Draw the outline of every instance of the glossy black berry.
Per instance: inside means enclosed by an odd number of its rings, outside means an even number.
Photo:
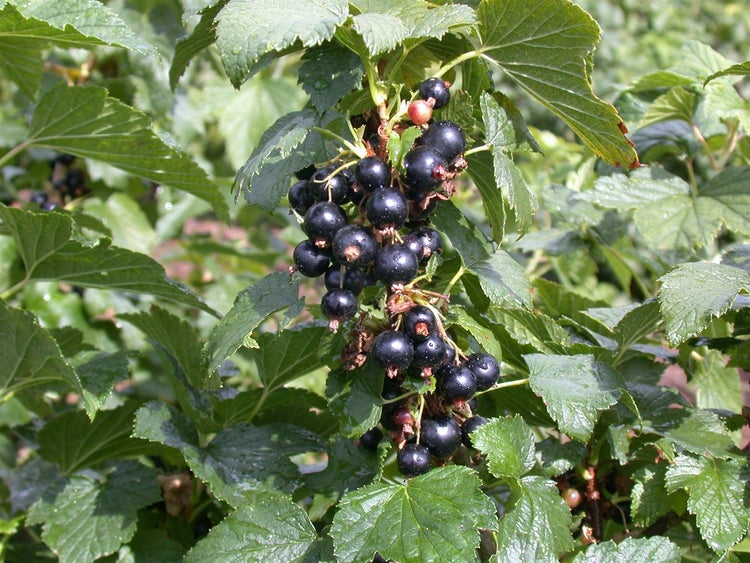
[[[372,451],[376,451],[379,444],[383,437],[383,433],[378,427],[374,427],[367,431],[359,438],[359,442],[362,447],[368,450]]]
[[[332,252],[334,260],[339,264],[351,267],[362,267],[368,265],[374,260],[377,253],[377,244],[373,236],[369,230],[357,225],[346,225],[337,231],[332,240]]]
[[[42,191],[34,191],[29,198],[31,202],[41,206],[47,202],[49,198],[46,192]]]
[[[331,255],[329,249],[317,247],[312,241],[306,239],[300,242],[295,248],[293,252],[293,261],[298,271],[305,276],[310,277],[317,277],[323,275],[329,267]]]
[[[381,229],[389,227],[400,228],[405,222],[409,214],[409,208],[407,198],[400,190],[392,188],[379,188],[373,192],[367,200],[366,209],[366,217],[375,228]]]
[[[476,378],[476,386],[478,391],[489,389],[498,381],[500,372],[499,364],[493,355],[482,353],[477,353],[472,355],[466,360],[465,364],[474,374]]]
[[[461,428],[457,422],[451,418],[446,416],[437,416],[433,417],[423,417],[421,424],[420,439],[421,443],[427,447],[432,455],[439,458],[449,457],[457,450],[461,443],[462,437]]]
[[[316,171],[314,164],[311,164],[306,167],[295,172],[294,175],[298,180],[308,180]]]
[[[375,358],[378,363],[385,368],[406,368],[410,363],[413,357],[414,350],[412,342],[403,332],[392,330],[386,330],[377,335],[374,341],[372,351]]]
[[[417,254],[421,261],[426,261],[434,254],[441,253],[443,249],[441,235],[436,229],[427,226],[423,226],[412,231],[405,237],[403,242],[411,248],[419,248]]]
[[[74,161],[76,157],[71,154],[64,153],[57,156],[54,161],[61,164],[65,166],[70,166]]]
[[[308,181],[308,190],[311,196],[317,201],[330,201],[340,204],[346,201],[349,190],[349,184],[345,175],[339,174],[331,176],[335,169],[334,165],[317,170]]]
[[[375,274],[380,281],[389,286],[397,283],[406,284],[412,281],[416,276],[419,267],[419,263],[416,255],[403,245],[397,244],[384,246],[378,253],[375,262]]]
[[[450,121],[440,121],[431,124],[428,129],[419,140],[421,146],[428,146],[432,148],[442,155],[445,160],[450,163],[465,150],[465,138],[463,133],[459,126],[455,123]]]
[[[413,341],[418,342],[424,341],[429,336],[435,333],[437,325],[435,315],[431,309],[423,305],[415,305],[409,309],[403,314],[402,321],[403,330]]]
[[[329,320],[344,321],[351,319],[357,314],[358,310],[357,296],[354,293],[346,289],[334,288],[325,293],[321,300],[321,309],[323,313]]]
[[[473,447],[470,435],[475,430],[488,422],[488,419],[480,415],[476,415],[469,418],[464,421],[461,426],[462,436],[462,442],[468,447]]]
[[[342,267],[338,265],[333,265],[325,273],[324,281],[326,289],[342,288],[351,291],[356,295],[359,294],[364,287],[372,284],[367,275],[360,268],[344,268],[342,273]]]
[[[367,192],[372,192],[379,188],[389,187],[391,179],[391,171],[389,165],[377,156],[369,156],[360,160],[355,167],[355,177],[360,186]]]
[[[307,210],[316,202],[310,194],[307,188],[307,180],[300,180],[291,187],[288,194],[289,206],[300,215],[304,216]]]
[[[450,92],[448,87],[442,79],[433,77],[425,80],[421,83],[419,89],[420,97],[424,100],[431,98],[435,100],[433,108],[437,109],[443,107],[450,101]]]
[[[476,379],[473,373],[470,369],[463,365],[448,364],[441,367],[437,374],[437,389],[444,399],[450,403],[469,400],[476,393]]]
[[[442,184],[447,164],[446,158],[440,152],[434,148],[423,144],[412,149],[405,155],[403,163],[405,174],[404,178],[406,183],[415,195],[434,190]]]
[[[432,457],[430,451],[426,446],[419,444],[411,443],[404,446],[397,454],[397,465],[400,472],[404,475],[410,477],[426,473],[432,468]]]
[[[330,242],[338,230],[347,224],[346,216],[342,208],[333,202],[320,201],[310,207],[304,217],[303,230],[311,240],[318,241]]]
[[[437,333],[429,335],[425,340],[414,344],[414,353],[411,366],[418,368],[435,367],[441,365],[445,356],[446,344]]]

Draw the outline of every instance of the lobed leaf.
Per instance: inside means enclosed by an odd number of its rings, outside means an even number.
[[[584,553],[580,553],[574,558],[574,563],[598,563],[608,561],[621,561],[631,563],[649,563],[657,561],[661,563],[679,563],[682,559],[679,547],[666,537],[635,538],[627,537],[618,544],[611,540],[589,546]]]
[[[333,370],[328,374],[326,392],[330,411],[340,420],[340,432],[345,436],[351,438],[357,438],[377,424],[381,416],[382,393],[384,377],[383,369],[379,367],[375,361],[371,360],[356,370],[350,372],[343,369]]]
[[[75,356],[75,370],[81,383],[83,405],[89,418],[93,420],[97,412],[104,407],[105,402],[112,395],[115,384],[129,378],[130,372],[127,351],[122,350],[112,353],[97,351],[83,351]]]
[[[472,434],[472,444],[486,455],[490,472],[497,477],[520,479],[523,475],[531,470],[535,463],[535,456],[534,437],[530,428],[518,414],[511,417],[505,417],[493,419],[478,428]]]
[[[307,94],[309,94],[311,103],[321,112],[333,107],[338,103],[340,99],[360,86],[364,70],[361,60],[356,54],[336,42],[331,41],[307,50],[302,58],[302,64],[299,70],[299,81]]]

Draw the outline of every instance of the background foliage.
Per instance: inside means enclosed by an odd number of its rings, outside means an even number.
[[[679,561],[740,561],[748,558],[747,370],[750,365],[750,245],[750,118],[747,51],[750,17],[742,2],[516,0],[426,4],[422,2],[203,0],[64,1],[0,0],[0,426],[0,548],[6,560],[123,561],[156,560],[371,561],[375,553],[403,562],[441,556],[453,561]],[[321,128],[355,142],[345,120],[384,102],[409,98],[420,81],[439,72],[453,82],[451,103],[440,116],[460,123],[470,138],[467,171],[452,202],[441,202],[432,222],[445,234],[447,250],[432,272],[432,287],[453,297],[446,317],[466,350],[487,350],[503,361],[501,384],[479,397],[479,411],[491,420],[473,435],[480,454],[409,480],[396,472],[394,447],[384,440],[375,453],[358,446],[357,438],[380,419],[382,375],[366,368],[353,380],[337,369],[346,331],[330,334],[319,312],[320,285],[288,274],[292,247],[304,237],[284,201],[294,171],[333,156],[338,146]]]

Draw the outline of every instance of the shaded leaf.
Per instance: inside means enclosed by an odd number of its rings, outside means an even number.
[[[328,448],[328,462],[325,470],[305,475],[305,481],[307,488],[315,492],[327,494],[349,492],[370,484],[382,473],[382,453],[370,451],[358,444],[352,439],[339,437],[333,439]]]
[[[197,54],[211,45],[216,41],[216,33],[214,21],[217,14],[226,4],[228,0],[222,0],[201,10],[201,18],[190,35],[182,37],[175,43],[174,56],[169,71],[170,87],[174,90],[190,62]]]
[[[344,96],[360,86],[364,70],[361,60],[355,53],[335,42],[327,42],[319,46],[308,49],[302,57],[303,62],[299,70],[299,81],[304,89],[310,96],[310,101],[320,112],[332,107]]]
[[[112,394],[115,384],[129,378],[130,374],[128,362],[128,355],[124,350],[111,353],[96,351],[83,351],[75,357],[75,370],[81,383],[83,404],[89,418],[93,420],[97,411],[103,407],[106,401]]]
[[[362,367],[354,371],[348,371],[341,369],[331,371],[328,376],[326,392],[329,402],[329,408],[340,420],[340,431],[344,436],[355,439],[377,424],[381,415],[381,395],[384,380],[383,369],[371,359]]]

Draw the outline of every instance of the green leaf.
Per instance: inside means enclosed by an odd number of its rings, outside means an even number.
[[[518,414],[511,417],[505,417],[491,420],[477,429],[472,435],[472,444],[486,455],[490,472],[497,477],[513,478],[518,479],[533,468],[535,461],[534,437],[530,428]]]
[[[328,460],[326,468],[322,471],[306,474],[305,479],[307,488],[315,492],[326,494],[343,493],[368,485],[381,475],[382,458],[380,454],[366,449],[351,439],[344,438],[339,436],[330,443],[328,449]]]
[[[661,285],[658,295],[661,313],[664,321],[668,339],[674,346],[699,333],[708,326],[712,318],[721,316],[728,310],[740,292],[747,293],[750,289],[750,273],[736,267],[711,263],[687,263],[678,266],[660,278]]]
[[[574,558],[574,563],[601,563],[609,561],[626,561],[630,563],[651,563],[657,561],[661,563],[678,563],[682,560],[679,547],[666,537],[634,538],[627,537],[618,544],[611,540],[589,546],[584,553],[580,553]]]
[[[219,323],[215,325],[203,350],[208,370],[213,372],[242,345],[255,329],[272,314],[281,310],[291,308],[296,312],[304,301],[298,297],[299,291],[298,282],[291,279],[287,272],[272,272],[238,294],[232,307]]]
[[[501,189],[495,181],[493,156],[488,152],[484,151],[475,153],[466,156],[468,167],[466,171],[480,193],[486,218],[492,230],[492,240],[498,244],[502,243],[505,232],[506,213]]]
[[[509,98],[500,92],[487,93],[483,92],[480,97],[480,106],[485,132],[485,143],[506,151],[525,151],[542,152],[541,148],[530,132],[521,113]]]
[[[590,73],[593,52],[600,38],[600,29],[594,20],[584,11],[574,4],[563,0],[484,0],[477,9],[484,56],[489,57],[526,91],[567,123],[595,153],[611,164],[629,166],[637,162],[636,152],[618,127],[622,122],[613,106],[596,97],[592,91]]]
[[[54,491],[48,491],[29,511],[27,524],[42,524],[42,539],[59,557],[61,562],[92,562],[100,557],[116,552],[122,544],[128,542],[136,531],[138,510],[160,500],[161,496],[154,471],[134,462],[122,461],[100,473],[76,474],[69,478],[62,487]]]
[[[317,533],[304,510],[294,503],[290,497],[273,493],[264,492],[249,494],[245,503],[210,530],[207,536],[199,541],[185,556],[185,562],[226,561],[239,561],[263,563],[272,561],[297,562],[310,562],[311,552],[318,541]]]
[[[394,15],[383,13],[375,13],[371,12],[355,15],[352,19],[352,27],[362,38],[370,56],[372,57],[394,49],[407,37],[408,30],[402,21]]]
[[[228,0],[222,0],[212,5],[207,7],[201,11],[201,18],[190,35],[179,38],[175,45],[174,56],[169,71],[170,87],[174,90],[193,57],[216,42],[215,17],[226,4]]]
[[[709,82],[717,78],[724,76],[746,76],[750,75],[750,61],[745,61],[745,62],[733,65],[708,76],[704,82],[704,87]]]
[[[334,552],[341,561],[370,561],[377,551],[385,559],[393,559],[403,563],[437,560],[473,563],[480,538],[477,528],[496,529],[497,525],[494,504],[480,489],[480,480],[470,468],[458,466],[445,466],[409,480],[405,485],[378,483],[345,494],[339,503],[330,532],[334,540]]]
[[[412,126],[407,128],[399,134],[391,130],[391,135],[387,143],[388,156],[393,167],[400,167],[402,162],[403,158],[412,147],[417,138],[422,135],[422,130],[418,127]]]
[[[696,363],[695,370],[691,383],[695,388],[696,406],[703,409],[723,410],[738,413],[742,411],[743,403],[740,376],[736,368],[726,367],[724,354],[715,350],[708,350],[703,356],[703,360]]]
[[[661,463],[657,465],[649,464],[639,468],[633,476],[634,482],[631,494],[632,498],[631,511],[634,523],[642,527],[646,527],[652,524],[660,517],[668,512],[671,508],[666,487],[666,477],[667,463]]]
[[[3,352],[0,356],[0,399],[4,399],[25,389],[37,387],[45,388],[63,384],[72,391],[81,392],[81,385],[74,370],[64,359],[57,344],[47,331],[40,326],[38,320],[32,313],[10,307],[0,299],[0,339],[3,343]]]
[[[112,394],[115,384],[129,378],[130,374],[128,359],[128,355],[124,350],[111,353],[96,351],[84,351],[75,356],[75,370],[80,380],[83,392],[83,405],[89,418],[93,420],[96,414],[104,405],[106,401]]]
[[[382,401],[381,394],[383,388],[384,374],[383,370],[375,361],[371,360],[356,370],[350,372],[343,369],[332,370],[328,375],[326,392],[331,412],[339,418],[341,425],[340,431],[344,436],[355,439],[377,424],[380,418]]]
[[[43,458],[58,464],[64,474],[70,475],[84,468],[95,467],[108,460],[117,458],[132,457],[145,454],[150,448],[149,444],[143,440],[131,437],[134,415],[138,405],[132,402],[125,406],[109,411],[101,411],[92,423],[83,411],[69,411],[49,420],[38,433],[39,453]]]
[[[640,410],[651,419],[651,428],[644,424],[644,429],[650,430],[668,438],[678,446],[697,455],[704,455],[709,452],[713,457],[722,458],[738,457],[733,451],[734,443],[725,426],[716,414],[709,411],[697,409],[679,409],[669,408],[657,411],[653,407],[640,408]],[[669,400],[668,394],[665,400]]]
[[[318,45],[332,38],[337,26],[342,25],[348,16],[348,3],[343,0],[298,0],[291,4],[280,3],[274,0],[230,0],[216,18],[217,46],[221,54],[222,61],[232,84],[237,88],[243,82],[258,60],[264,55],[284,50],[296,44],[306,47]]]
[[[532,390],[543,398],[552,417],[558,424],[560,431],[579,441],[586,442],[592,433],[600,411],[605,409],[616,403],[620,395],[621,383],[616,373],[607,365],[594,359],[592,355],[563,356],[536,354],[524,355],[529,368],[529,382]]]
[[[694,121],[693,117],[698,103],[698,96],[682,87],[678,86],[671,89],[665,94],[661,95],[651,103],[639,122],[639,128],[665,121],[678,119],[686,122],[692,124]]]
[[[616,325],[614,328],[615,337],[621,350],[625,350],[643,338],[653,333],[661,323],[661,319],[658,301],[652,300],[636,306],[629,310]]]
[[[493,159],[496,184],[505,188],[509,205],[514,212],[519,236],[523,235],[531,225],[538,206],[535,196],[526,183],[520,171],[512,160],[506,156],[503,150],[493,146]]]
[[[471,313],[464,306],[450,306],[445,321],[445,326],[459,327],[469,333],[478,343],[482,351],[486,352],[492,355],[500,362],[503,356],[503,351],[502,347],[498,341],[495,331],[496,327],[485,318]]]
[[[218,187],[209,180],[205,172],[187,155],[162,141],[154,132],[146,115],[107,95],[106,89],[94,86],[69,87],[61,83],[44,94],[36,107],[29,130],[27,144],[50,148],[80,157],[98,160],[145,179],[182,190],[210,203],[222,220],[228,221],[228,207],[224,197],[218,192]]]
[[[697,458],[681,454],[669,469],[666,476],[667,489],[671,493],[684,487],[689,493],[688,509],[691,514],[695,515],[701,535],[714,551],[724,551],[740,540],[747,532],[750,522],[750,509],[746,494],[748,483],[747,467],[736,462],[704,457]]]
[[[215,496],[235,507],[243,506],[248,491],[267,491],[272,490],[290,492],[301,484],[302,477],[296,465],[289,460],[291,456],[304,453],[324,451],[324,446],[317,436],[301,428],[284,424],[270,424],[262,426],[253,426],[243,423],[219,431],[207,445],[203,445],[190,421],[181,413],[167,404],[152,402],[147,404],[137,412],[133,435],[179,449],[191,470],[209,486]]]
[[[335,42],[327,42],[319,46],[308,49],[302,57],[302,64],[299,70],[299,81],[310,96],[311,103],[321,112],[333,107],[343,97],[361,85],[364,68],[360,59],[355,53]]]
[[[500,520],[496,561],[501,562],[526,562],[557,561],[560,555],[575,546],[570,531],[572,520],[569,508],[562,499],[553,481],[537,476],[527,476],[522,479],[510,481],[511,494],[505,506],[505,513]]]

